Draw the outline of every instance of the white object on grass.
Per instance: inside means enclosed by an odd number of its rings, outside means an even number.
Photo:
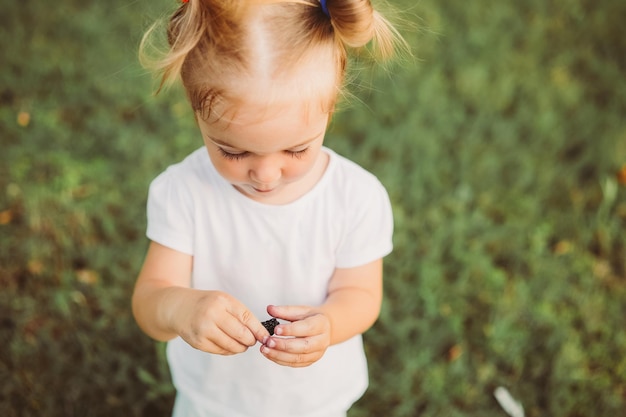
[[[507,389],[503,387],[498,387],[494,392],[494,396],[504,411],[512,417],[524,417],[524,411],[522,406],[520,402],[516,401],[511,395]]]

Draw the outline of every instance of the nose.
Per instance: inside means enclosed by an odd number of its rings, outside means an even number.
[[[279,158],[268,155],[264,156],[257,156],[250,169],[249,174],[250,178],[255,182],[259,184],[268,185],[274,184],[282,177],[282,169]]]

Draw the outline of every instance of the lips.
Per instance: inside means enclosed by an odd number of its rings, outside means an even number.
[[[265,189],[261,189],[254,187],[253,188],[254,190],[259,193],[268,193],[274,190],[274,188]]]

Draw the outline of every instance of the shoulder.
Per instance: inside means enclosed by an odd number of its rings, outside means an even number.
[[[183,160],[168,167],[162,172],[150,183],[148,195],[148,213],[169,212],[191,212],[200,197],[210,194],[215,182],[214,178],[212,178],[210,161],[205,148],[200,148],[190,154]]]
[[[383,185],[375,175],[356,163],[341,155],[327,148],[326,150],[330,156],[330,173],[332,186],[335,190],[343,195],[352,198],[356,196],[360,196],[364,198],[375,196],[387,198],[387,193]]]
[[[207,187],[214,187],[215,180],[211,163],[205,148],[203,147],[196,150],[179,162],[169,166],[155,178],[152,181],[149,188],[149,195],[161,195],[166,198],[179,197],[187,195],[189,199],[200,194],[202,190],[207,191]]]
[[[202,148],[195,151],[180,162],[170,166],[152,181],[150,185],[147,202],[147,236],[154,241],[183,253],[193,254],[193,238],[197,222],[197,215],[200,204],[212,187],[211,168],[206,151]]]
[[[337,229],[341,230],[342,236],[337,250],[336,267],[341,268],[351,268],[363,265],[385,256],[390,253],[393,246],[392,242],[393,226],[393,212],[387,191],[376,176],[357,164],[341,156],[331,153],[331,159],[335,165],[331,166],[333,197],[328,199],[328,204],[333,205],[332,210],[333,215],[338,223]]]
[[[196,150],[179,162],[169,166],[151,182],[153,185],[165,182],[176,182],[185,183],[190,181],[199,180],[207,176],[207,164],[210,164],[207,152],[204,147],[203,147]]]

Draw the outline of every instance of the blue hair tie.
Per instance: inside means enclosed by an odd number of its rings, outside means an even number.
[[[327,6],[327,0],[320,0],[320,4],[323,12],[329,17],[330,17],[330,15]]]

